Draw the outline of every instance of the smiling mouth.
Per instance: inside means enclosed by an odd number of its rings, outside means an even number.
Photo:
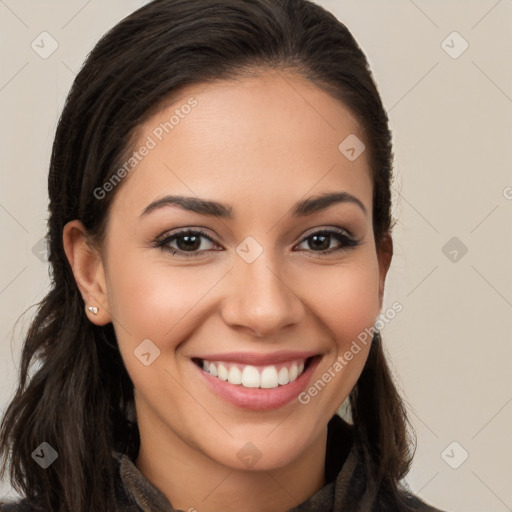
[[[198,358],[192,358],[192,360],[199,368],[213,377],[239,387],[250,388],[270,389],[285,386],[290,383],[295,381],[298,377],[304,373],[313,361],[321,356],[317,355],[302,359],[297,359],[292,361],[271,365],[260,366],[221,361],[209,361]]]

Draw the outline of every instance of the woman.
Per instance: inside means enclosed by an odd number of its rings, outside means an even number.
[[[53,283],[28,333],[23,350],[19,388],[2,421],[0,442],[4,471],[9,460],[11,483],[25,499],[0,507],[4,511],[273,511],[437,511],[405,490],[401,482],[410,466],[413,453],[405,408],[390,375],[377,326],[382,309],[385,278],[392,258],[391,207],[392,147],[387,117],[364,55],[345,26],[319,6],[305,0],[156,0],[130,15],[100,40],[77,75],[57,128],[49,175],[49,241]],[[351,422],[335,414],[348,398]]]

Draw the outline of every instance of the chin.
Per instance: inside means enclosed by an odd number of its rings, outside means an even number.
[[[288,424],[280,432],[278,427],[272,434],[272,429],[248,428],[243,431],[245,435],[232,439],[223,444],[219,443],[214,446],[203,447],[208,456],[218,463],[235,470],[260,471],[278,470],[291,464],[302,455],[312,441],[311,430],[302,432],[294,431],[292,435]]]

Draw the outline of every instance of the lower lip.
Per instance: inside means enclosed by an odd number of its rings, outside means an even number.
[[[317,356],[310,363],[306,370],[294,381],[285,385],[281,385],[276,388],[247,388],[240,385],[234,385],[211,375],[203,370],[192,361],[192,364],[205,380],[207,384],[216,394],[228,402],[242,409],[257,410],[268,410],[280,408],[286,405],[298,397],[298,396],[307,386],[309,380],[321,358]]]

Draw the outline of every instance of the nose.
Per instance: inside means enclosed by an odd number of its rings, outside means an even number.
[[[271,251],[264,251],[262,255],[250,264],[238,257],[229,279],[228,294],[222,305],[221,314],[222,318],[230,327],[257,337],[270,337],[286,327],[299,324],[305,313],[304,303],[293,288],[293,283],[283,275],[281,266],[277,264],[274,258],[264,256]]]

